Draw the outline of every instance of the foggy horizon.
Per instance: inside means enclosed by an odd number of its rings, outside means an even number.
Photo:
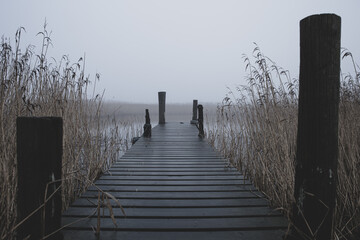
[[[42,30],[46,19],[47,29],[51,34],[52,44],[47,55],[49,60],[53,57],[58,62],[64,54],[74,63],[84,56],[86,61],[85,72],[94,82],[96,74],[100,73],[100,80],[97,84],[96,92],[101,94],[105,88],[104,100],[133,103],[157,103],[157,91],[167,91],[167,103],[191,103],[194,98],[200,102],[220,103],[228,91],[227,87],[233,89],[238,85],[247,84],[245,78],[246,74],[243,54],[251,56],[256,42],[264,54],[285,69],[290,71],[292,78],[298,78],[299,66],[299,23],[301,19],[314,14],[331,13],[339,15],[342,19],[342,46],[350,50],[358,63],[360,59],[360,32],[354,30],[360,20],[360,2],[355,0],[339,1],[307,1],[260,1],[252,2],[231,0],[219,1],[214,0],[182,1],[151,0],[97,1],[46,1],[42,0],[28,1],[24,0],[8,1],[4,5],[6,10],[0,16],[1,36],[10,40],[14,44],[16,30],[23,26],[27,31],[22,33],[22,46],[35,45],[36,54],[41,50],[41,36],[35,35]],[[351,71],[351,64],[345,59],[343,73]]]

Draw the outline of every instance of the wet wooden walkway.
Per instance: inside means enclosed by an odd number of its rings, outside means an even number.
[[[144,239],[155,240],[169,239],[173,240],[182,239],[219,239],[223,240],[242,239],[281,239],[287,228],[287,223],[280,213],[269,208],[267,200],[235,169],[229,166],[206,141],[198,138],[196,126],[185,123],[168,123],[154,127],[150,139],[141,138],[108,172],[95,182],[96,187],[91,187],[63,214],[62,221],[63,226],[75,221],[63,231],[64,239]],[[111,194],[124,207],[126,218],[117,203],[109,197],[112,210],[105,206],[107,201],[101,201],[103,205],[98,204],[99,191],[97,187]],[[96,228],[101,229],[99,236],[95,235]]]

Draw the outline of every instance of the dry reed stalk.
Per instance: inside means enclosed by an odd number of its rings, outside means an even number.
[[[44,29],[39,35],[43,36],[40,53],[35,53],[35,48],[31,45],[23,51],[20,47],[21,35],[24,29],[20,28],[16,33],[14,46],[8,41],[2,39],[0,49],[0,193],[0,239],[11,239],[15,236],[10,232],[16,224],[16,197],[17,179],[16,156],[16,118],[20,116],[55,116],[62,117],[64,133],[63,140],[63,180],[62,187],[63,209],[67,208],[72,201],[89,186],[89,184],[111,165],[119,156],[120,149],[127,148],[123,146],[128,140],[121,137],[119,129],[131,127],[130,131],[140,131],[129,124],[124,125],[102,115],[102,95],[89,96],[90,79],[84,74],[85,61],[81,57],[77,63],[71,63],[65,55],[58,63],[49,62],[46,55],[48,48],[51,44],[51,40],[44,24]],[[124,129],[123,135],[128,134],[127,138],[131,139],[133,133]],[[96,75],[96,82],[100,75]]]
[[[296,145],[297,117],[298,112],[297,103],[298,84],[296,79],[291,79],[289,73],[279,67],[268,58],[264,56],[256,45],[253,53],[254,63],[248,57],[244,57],[246,66],[248,85],[238,87],[235,92],[231,90],[218,109],[216,121],[207,126],[207,136],[210,142],[235,166],[251,179],[256,186],[267,196],[273,206],[281,209],[291,220],[291,210],[294,199],[294,164]],[[348,51],[343,51],[343,57],[351,57],[355,74],[346,76],[342,81],[340,111],[339,142],[338,191],[336,214],[336,234],[339,239],[351,239],[360,234],[360,173],[360,81],[359,68]]]

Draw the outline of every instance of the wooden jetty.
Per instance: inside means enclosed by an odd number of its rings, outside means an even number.
[[[114,164],[108,173],[104,174],[95,182],[96,186],[90,187],[62,216],[62,226],[72,223],[63,230],[64,239],[155,239],[159,240],[164,239],[248,239],[281,239],[285,233],[288,225],[284,217],[278,212],[270,208],[268,202],[260,192],[256,190],[249,180],[227,163],[206,141],[198,137],[198,131],[194,125],[183,123],[168,123],[157,125],[152,131],[151,138],[140,138],[125,155]],[[108,201],[102,201],[98,188],[110,194],[124,207],[125,217],[117,202],[108,197],[112,210],[106,206]],[[94,233],[100,228],[99,234]]]

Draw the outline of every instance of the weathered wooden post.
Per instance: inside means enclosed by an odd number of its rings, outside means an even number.
[[[165,124],[165,106],[166,96],[166,92],[158,92],[159,109],[159,124]]]
[[[338,115],[340,76],[340,50],[341,18],[333,14],[321,14],[307,17],[300,22],[300,83],[298,129],[297,142],[295,185],[295,194],[296,203],[293,208],[294,226],[293,231],[295,238],[305,239],[302,234],[306,234],[310,239],[325,240],[334,239],[333,228],[333,218],[336,196],[338,145]]]
[[[144,132],[143,136],[147,138],[151,137],[151,131],[152,127],[151,126],[150,119],[149,110],[147,109],[145,110],[146,114],[145,117]]]
[[[197,119],[197,110],[198,100],[193,100],[193,110],[192,119],[190,123],[192,124],[196,124],[198,122]]]
[[[204,134],[203,121],[203,107],[202,105],[198,105],[198,116],[199,114],[198,122],[198,126],[199,132],[198,136],[202,138],[206,135]]]
[[[26,220],[19,228],[17,232],[17,239],[23,239],[30,235],[30,239],[39,239],[53,232],[61,227],[61,210],[62,206],[61,191],[62,155],[62,138],[63,134],[62,119],[58,117],[43,117],[39,118],[31,117],[19,117],[17,120],[17,153],[18,175],[18,190],[17,195],[18,217],[18,223],[27,217],[44,203],[45,194],[47,183],[48,185],[46,198],[49,198],[45,205],[45,207],[38,211]],[[62,239],[60,233],[52,235],[49,239]]]

